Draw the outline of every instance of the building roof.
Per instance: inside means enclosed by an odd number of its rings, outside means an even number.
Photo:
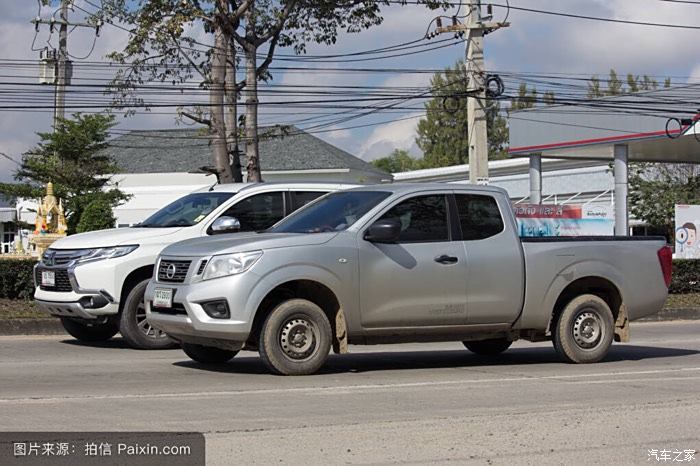
[[[123,173],[157,173],[190,172],[196,170],[201,166],[212,166],[212,154],[209,138],[202,129],[185,128],[161,130],[135,130],[112,139],[102,153],[111,157]],[[261,168],[263,172],[319,170],[348,170],[359,171],[389,178],[389,174],[339,148],[293,126],[260,128],[261,138],[259,146]],[[241,165],[245,168],[246,158],[241,156]]]
[[[586,105],[573,104],[538,106],[509,114],[510,156],[527,156],[531,154],[540,154],[545,157],[581,159],[613,160],[615,145],[627,145],[629,161],[688,163],[700,163],[700,150],[697,106],[692,101],[692,97],[700,88],[700,84],[691,84],[668,88],[609,96],[590,100]]]

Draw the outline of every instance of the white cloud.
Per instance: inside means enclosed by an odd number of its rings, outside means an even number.
[[[382,125],[375,128],[370,135],[361,146],[358,152],[358,156],[364,160],[369,161],[389,155],[395,149],[403,149],[407,150],[414,155],[422,156],[415,142],[416,126],[419,120],[418,118],[411,118]]]

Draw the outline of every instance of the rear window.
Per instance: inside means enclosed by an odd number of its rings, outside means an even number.
[[[462,233],[462,239],[465,241],[485,239],[496,235],[500,233],[504,230],[504,225],[502,217],[496,201],[493,197],[484,195],[460,194],[455,194],[456,199],[459,221]]]

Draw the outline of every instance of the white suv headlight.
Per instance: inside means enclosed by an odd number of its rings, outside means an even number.
[[[254,264],[259,260],[263,253],[262,251],[251,251],[249,252],[237,253],[213,256],[207,264],[202,279],[204,280],[227,276],[242,273],[249,269]]]

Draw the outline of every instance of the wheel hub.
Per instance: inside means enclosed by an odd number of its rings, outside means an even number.
[[[295,318],[288,321],[284,324],[280,333],[280,344],[286,355],[293,359],[298,360],[306,359],[312,355],[316,348],[316,343],[318,339],[318,331],[313,323],[303,318]]]
[[[136,312],[136,317],[137,325],[139,329],[147,338],[157,340],[167,338],[166,333],[152,326],[148,321],[146,317],[146,311],[144,305],[140,304]]]
[[[574,322],[573,331],[574,340],[578,346],[584,349],[590,349],[596,347],[602,339],[603,331],[603,326],[600,317],[594,313],[589,311],[586,311],[579,313]]]

